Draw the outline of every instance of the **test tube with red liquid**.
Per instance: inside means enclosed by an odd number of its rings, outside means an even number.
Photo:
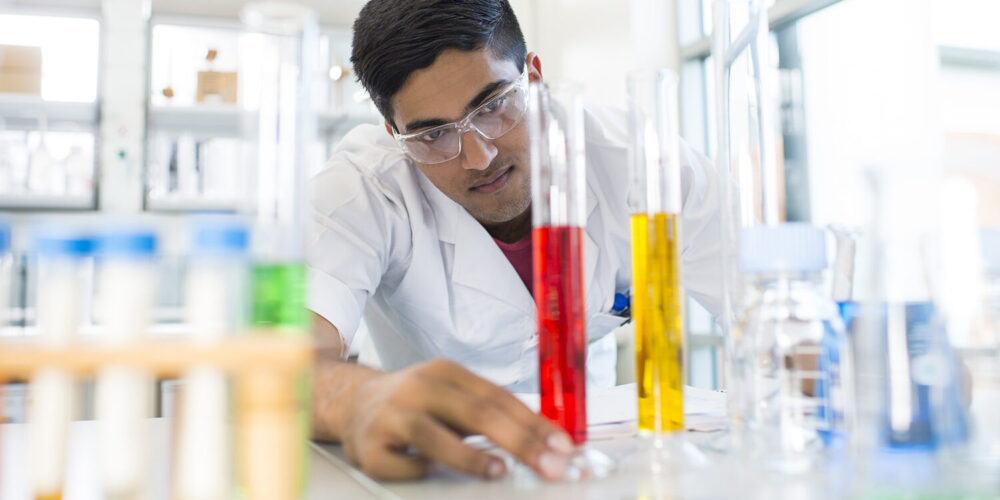
[[[529,106],[529,129],[531,144],[534,287],[538,323],[539,385],[542,414],[566,430],[577,445],[584,443],[587,437],[586,399],[586,356],[587,352],[582,248],[584,235],[586,196],[584,142],[584,125],[582,97],[579,87],[566,85],[551,87],[537,81],[531,84]]]

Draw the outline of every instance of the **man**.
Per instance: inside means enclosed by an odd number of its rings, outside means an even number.
[[[527,51],[518,23],[506,0],[370,0],[355,22],[352,63],[385,120],[384,127],[362,126],[347,134],[325,170],[314,179],[309,261],[309,303],[321,352],[315,370],[314,437],[342,442],[347,456],[372,476],[388,479],[419,478],[434,461],[483,478],[498,478],[506,472],[503,460],[465,445],[461,436],[481,433],[547,478],[561,478],[572,449],[568,435],[522,405],[510,392],[537,388],[536,328],[531,287],[531,219],[526,102],[527,82],[542,80],[541,58]],[[587,113],[588,212],[584,270],[588,321],[588,384],[614,385],[616,345],[611,331],[622,320],[609,314],[616,293],[626,292],[631,284],[624,119]],[[704,163],[684,145],[683,213],[685,282],[688,292],[705,303],[718,296],[716,190]],[[341,361],[363,314],[385,372]]]

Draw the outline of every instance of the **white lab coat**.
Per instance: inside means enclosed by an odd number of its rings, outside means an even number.
[[[407,158],[381,126],[361,125],[347,134],[323,171],[312,179],[312,205],[307,253],[309,286],[308,307],[337,327],[348,346],[363,315],[383,368],[391,371],[434,358],[450,358],[499,385],[518,392],[537,390],[536,316],[533,298],[491,236],[465,209],[440,192]],[[587,383],[606,387],[615,384],[616,342],[611,332],[622,320],[609,315],[615,293],[624,293],[631,285],[629,210],[627,204],[627,148],[624,113],[586,112],[587,187],[587,219],[584,264],[588,332]],[[708,161],[682,142],[682,255],[683,281],[687,292],[712,311],[718,311],[720,298],[718,194],[716,175]]]

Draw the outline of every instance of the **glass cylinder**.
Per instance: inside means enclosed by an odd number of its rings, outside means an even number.
[[[576,444],[585,443],[587,435],[586,404],[586,339],[583,264],[583,244],[585,220],[586,194],[584,143],[584,120],[581,91],[578,87],[568,85],[553,87],[537,82],[531,84],[528,117],[531,143],[533,243],[534,253],[534,293],[537,309],[539,345],[539,384],[542,414],[566,430]]]
[[[291,2],[257,2],[246,5],[240,13],[246,30],[241,43],[243,81],[248,82],[241,95],[248,112],[245,133],[249,148],[247,159],[254,180],[245,208],[254,217],[252,251],[254,262],[253,272],[252,323],[257,327],[303,335],[308,325],[304,299],[305,289],[304,240],[307,197],[305,178],[316,136],[316,118],[310,100],[310,88],[316,57],[318,29],[314,12],[308,8]]]
[[[683,430],[683,294],[680,278],[680,214],[682,209],[677,108],[677,78],[668,69],[632,72],[627,79],[629,115],[630,210],[631,214],[633,287],[631,305],[635,331],[635,350],[640,432],[659,432]]]
[[[308,205],[308,192],[305,181],[316,137],[316,120],[310,90],[314,78],[318,35],[316,16],[311,8],[289,1],[262,1],[247,4],[239,13],[245,28],[242,71],[248,72],[242,101],[249,108],[252,126],[247,127],[255,182],[248,211],[253,217],[251,296],[251,327],[260,332],[306,338],[309,334],[309,318],[305,304],[305,212]],[[309,398],[311,389],[308,377],[262,370],[243,377],[237,382],[241,481],[251,497],[285,499],[299,497],[304,490],[310,426]]]
[[[35,237],[34,250],[39,271],[38,292],[36,300],[36,313],[39,343],[52,348],[67,347],[76,337],[81,321],[85,290],[89,271],[92,240],[72,229],[55,227],[44,227],[39,229]],[[60,497],[63,489],[69,428],[73,415],[76,393],[72,374],[61,369],[45,367],[36,370],[30,385],[29,430],[31,442],[33,485],[36,498]]]

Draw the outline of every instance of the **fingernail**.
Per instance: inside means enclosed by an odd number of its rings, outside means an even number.
[[[565,454],[570,454],[573,450],[573,444],[566,435],[557,433],[558,434],[551,434],[547,440],[548,447],[555,451]]]
[[[489,464],[487,468],[487,476],[491,479],[497,479],[501,477],[505,474],[505,466],[503,462],[499,460],[492,460]]]
[[[539,457],[539,467],[545,477],[552,479],[558,479],[563,477],[566,471],[566,461],[558,455],[546,452]]]

